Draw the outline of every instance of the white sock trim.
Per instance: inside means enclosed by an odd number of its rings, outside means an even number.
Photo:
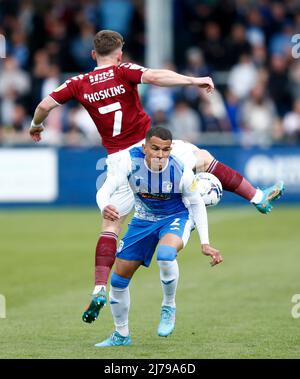
[[[249,201],[252,203],[256,204],[262,201],[263,197],[263,191],[261,189],[257,189],[255,194],[253,198]]]
[[[128,322],[127,324],[121,325],[116,325],[116,330],[121,336],[125,337],[129,336],[129,331]]]
[[[178,265],[177,260],[172,261],[157,261],[160,268],[160,277],[163,294],[162,306],[167,306],[176,307],[175,296],[176,298],[176,292],[179,276],[179,269]]]
[[[96,285],[93,291],[92,295],[93,295],[97,294],[100,290],[104,289],[105,293],[106,291],[106,286],[104,285]]]

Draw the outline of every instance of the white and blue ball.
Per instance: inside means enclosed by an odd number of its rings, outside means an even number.
[[[212,174],[204,172],[196,174],[196,178],[198,186],[198,189],[207,207],[216,205],[220,202],[223,192],[222,185],[218,178]]]

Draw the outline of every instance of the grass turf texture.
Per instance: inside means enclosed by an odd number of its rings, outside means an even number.
[[[277,206],[269,216],[260,215],[253,207],[235,208],[218,208],[209,210],[211,244],[221,249],[225,263],[213,268],[209,267],[209,259],[200,253],[198,235],[194,231],[186,249],[179,254],[180,278],[177,296],[177,319],[175,331],[169,338],[157,337],[156,332],[160,314],[161,294],[158,268],[154,258],[149,269],[141,268],[132,279],[131,290],[130,326],[133,342],[131,347],[96,349],[94,344],[106,338],[114,330],[109,305],[102,310],[98,320],[92,324],[86,324],[81,321],[81,314],[88,302],[93,285],[94,250],[100,224],[99,214],[96,210],[0,211],[1,242],[0,255],[0,291],[7,299],[7,318],[0,320],[0,358],[213,358],[300,358],[300,319],[292,319],[291,312],[293,294],[300,293],[299,274],[300,260],[299,249],[300,237],[298,229],[299,208],[285,208]]]

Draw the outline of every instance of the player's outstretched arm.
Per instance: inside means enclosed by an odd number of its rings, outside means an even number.
[[[60,104],[56,103],[52,97],[48,96],[47,96],[39,103],[35,111],[34,115],[29,131],[31,137],[35,142],[39,142],[41,139],[41,133],[42,133],[44,129],[43,122],[47,117],[50,111],[59,105]]]
[[[182,181],[182,190],[184,198],[187,199],[190,205],[190,210],[198,232],[200,238],[201,244],[202,253],[207,256],[212,256],[211,266],[215,266],[223,261],[222,257],[217,249],[213,248],[209,243],[208,225],[207,214],[206,209],[204,201],[197,190],[197,183],[195,182],[193,173],[190,169],[186,169],[183,176]]]
[[[142,82],[146,84],[151,84],[159,86],[165,86],[169,87],[174,86],[181,86],[194,85],[204,89],[209,93],[214,90],[214,83],[210,77],[193,77],[182,75],[170,70],[149,69],[143,73],[142,78]]]

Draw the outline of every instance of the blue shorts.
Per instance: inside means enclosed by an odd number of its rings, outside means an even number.
[[[117,251],[116,256],[121,259],[128,260],[142,261],[144,266],[148,267],[150,264],[157,245],[160,239],[167,234],[174,234],[180,237],[183,241],[183,245],[185,246],[188,240],[194,224],[190,218],[188,212],[182,212],[159,221],[150,221],[133,218],[124,237],[120,241]]]

